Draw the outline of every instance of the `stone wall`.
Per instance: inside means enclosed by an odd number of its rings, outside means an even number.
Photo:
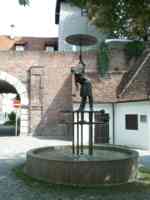
[[[27,110],[28,114],[29,123],[28,132],[33,133],[36,127],[38,126],[37,133],[39,135],[49,135],[51,131],[50,127],[52,127],[53,133],[51,134],[55,135],[57,131],[56,129],[60,128],[58,124],[60,123],[60,127],[65,125],[61,122],[64,120],[63,115],[60,111],[70,109],[72,106],[72,80],[70,72],[70,68],[77,65],[78,61],[78,54],[71,54],[57,53],[53,54],[40,51],[27,51],[23,52],[7,51],[0,51],[0,72],[6,72],[12,76],[19,80],[26,86],[26,90],[28,91],[29,103],[28,105],[21,105]],[[88,67],[92,69],[96,69],[95,55],[91,55],[85,54],[84,58]],[[17,88],[16,84],[13,86]]]
[[[42,51],[27,51],[23,52],[7,51],[0,51],[0,71],[4,71],[13,76],[19,80],[25,85],[28,92],[29,101],[29,105],[25,106],[28,113],[29,125],[28,131],[35,134],[40,135],[66,135],[67,128],[64,124],[64,120],[65,120],[62,110],[67,110],[72,108],[72,79],[70,69],[78,64],[78,54],[68,53],[49,53]],[[87,52],[89,53],[84,53],[83,58],[86,65],[86,71],[90,73],[91,72],[97,73],[96,67],[97,61],[96,57],[96,53],[91,53]],[[120,65],[122,69],[126,68],[124,61]],[[116,52],[116,56],[113,56],[115,63],[117,58],[118,52]],[[113,58],[110,65],[114,66]],[[67,118],[69,116],[65,116]]]
[[[125,72],[129,69],[129,65],[126,60],[126,56],[125,54],[124,47],[119,47],[115,48],[110,46],[109,49],[109,63],[110,65],[109,72]]]

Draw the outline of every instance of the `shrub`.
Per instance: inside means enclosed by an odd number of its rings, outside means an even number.
[[[145,48],[145,46],[144,42],[138,41],[134,41],[132,42],[128,42],[125,48],[126,56],[127,54],[127,59],[129,60],[134,57],[137,58],[142,54]]]
[[[6,121],[4,125],[15,125],[16,123],[16,113],[14,112],[10,112],[12,113],[8,114],[8,121]]]
[[[104,42],[103,41],[100,45],[98,52],[97,60],[98,64],[98,70],[101,76],[104,77],[106,74],[109,68],[109,50],[107,44]]]

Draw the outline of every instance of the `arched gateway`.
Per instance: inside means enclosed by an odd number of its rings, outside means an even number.
[[[20,97],[21,101],[20,118],[21,119],[20,126],[20,135],[27,135],[28,133],[28,106],[29,102],[27,90],[26,85],[24,84],[19,80],[13,76],[7,73],[8,72],[0,71],[0,81],[4,81],[13,86],[16,90]]]

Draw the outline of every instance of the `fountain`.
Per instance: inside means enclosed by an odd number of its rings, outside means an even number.
[[[64,114],[70,116],[66,119],[72,119],[64,123],[71,124],[73,128],[72,139],[72,146],[61,146],[45,147],[33,149],[27,152],[27,158],[26,162],[25,169],[26,174],[37,179],[46,181],[50,183],[58,184],[77,185],[86,185],[113,184],[118,184],[127,182],[135,180],[137,174],[138,162],[138,154],[137,152],[127,148],[115,145],[105,144],[98,145],[94,145],[94,132],[96,126],[100,126],[102,131],[105,133],[103,138],[102,138],[104,142],[108,143],[109,139],[109,115],[103,111],[95,111],[91,105],[90,110],[84,110],[84,99],[82,99],[79,110],[68,110],[62,111]],[[94,44],[96,40],[89,36],[80,35],[76,36],[69,36],[66,40],[72,44],[80,45],[80,47],[85,44],[85,45],[89,45]],[[82,52],[80,48],[80,53],[79,60],[83,67],[82,73],[85,74],[85,65],[82,59]],[[85,144],[84,139],[88,134],[88,144]],[[85,126],[88,127],[88,131],[86,133],[84,129]],[[95,120],[97,115],[99,115],[99,120]]]

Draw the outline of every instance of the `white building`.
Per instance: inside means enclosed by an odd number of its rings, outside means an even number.
[[[115,116],[114,130],[115,128],[114,143],[116,144],[127,145],[133,147],[148,149],[150,149],[150,101],[138,101],[140,102],[135,102],[117,103],[115,106]]]
[[[135,148],[150,149],[150,111],[149,113],[150,107],[150,102],[148,101],[141,101],[137,102],[133,102],[115,103],[97,104],[94,106],[94,110],[105,110],[105,112],[109,114],[109,143],[112,144],[123,145],[133,147]],[[86,125],[84,128],[84,143],[88,145],[89,138],[87,132],[88,134],[88,128]],[[74,105],[75,111],[78,107],[78,104]],[[95,135],[93,135],[93,139],[95,140]]]

